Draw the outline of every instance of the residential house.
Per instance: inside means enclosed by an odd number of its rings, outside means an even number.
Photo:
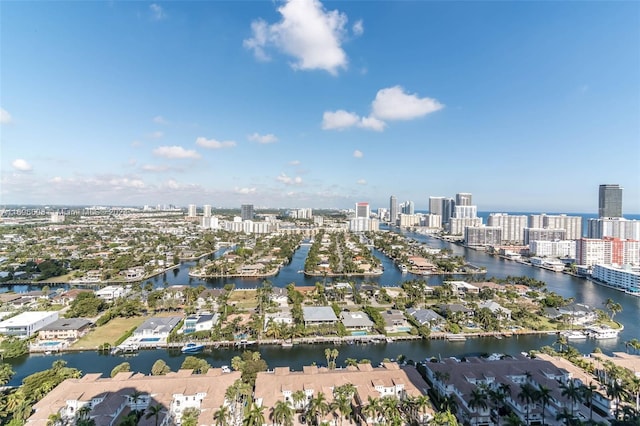
[[[374,323],[367,314],[361,311],[347,312],[349,311],[344,311],[340,313],[341,322],[348,331],[364,331],[371,332],[374,326]]]
[[[494,301],[490,300],[478,304],[478,310],[485,308],[489,309],[495,317],[499,320],[511,320],[511,310],[502,306]]]
[[[38,339],[41,341],[50,340],[64,340],[70,342],[72,342],[78,339],[88,332],[91,326],[91,322],[82,318],[60,318],[41,328],[38,333]]]
[[[208,331],[212,330],[214,326],[217,322],[219,318],[219,314],[201,314],[191,315],[186,318],[183,326],[182,330],[184,334],[188,334],[200,331]]]
[[[389,333],[408,332],[410,331],[412,327],[408,322],[401,310],[393,309],[389,309],[381,312],[381,316],[385,322],[385,331]]]
[[[42,328],[58,319],[58,311],[36,311],[32,312],[25,312],[0,322],[0,334],[3,334],[17,336],[23,338],[28,338],[35,334]]]
[[[305,326],[310,326],[326,324],[333,324],[337,323],[338,319],[335,314],[332,308],[328,306],[315,306],[311,307],[303,307],[303,315]]]
[[[100,298],[107,302],[111,302],[128,294],[132,289],[128,286],[117,286],[111,285],[102,288],[96,291],[95,290],[95,295]]]
[[[431,328],[441,326],[446,322],[445,318],[434,311],[430,309],[420,309],[412,308],[407,310],[407,314],[413,316],[416,321],[421,325],[431,329]]]

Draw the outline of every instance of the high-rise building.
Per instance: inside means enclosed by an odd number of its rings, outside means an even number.
[[[429,199],[429,213],[431,214],[443,216],[443,203],[444,197],[439,196],[439,197],[430,196]]]
[[[491,213],[488,218],[487,223],[487,227],[496,226],[502,228],[502,242],[518,244],[522,244],[524,240],[524,228],[527,227],[527,215],[511,215],[503,213]]]
[[[390,198],[389,217],[389,221],[393,224],[395,224],[398,214],[398,205],[396,197],[392,195]]]
[[[456,206],[468,206],[472,205],[472,194],[470,193],[457,193],[456,196],[455,200]]]
[[[451,218],[454,216],[455,206],[455,200],[451,198],[446,198],[442,200],[442,223],[444,224],[449,223]]]
[[[203,216],[206,217],[211,217],[211,205],[204,205],[203,208]]]
[[[197,215],[197,206],[194,204],[189,204],[188,207],[188,217],[196,217]]]
[[[358,202],[360,203],[356,203],[355,210],[356,214],[356,218],[369,218],[370,216],[370,208],[369,203],[365,202]]]
[[[241,206],[241,218],[243,221],[246,220],[253,220],[254,216],[254,208],[253,204],[244,204],[242,205]]]
[[[599,196],[598,213],[600,218],[617,218],[622,217],[622,190],[624,189],[617,184],[603,184],[599,186]]]
[[[407,214],[412,215],[415,213],[415,209],[413,201],[406,201],[400,205],[401,207],[400,209],[402,214]]]

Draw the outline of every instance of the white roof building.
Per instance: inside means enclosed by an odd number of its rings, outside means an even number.
[[[25,312],[16,316],[0,322],[0,333],[10,335],[28,338],[45,326],[52,323],[58,319],[58,311],[36,311],[34,312]]]

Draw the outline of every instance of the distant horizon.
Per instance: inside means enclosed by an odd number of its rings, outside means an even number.
[[[31,209],[47,210],[68,209],[90,209],[101,208],[108,209],[129,208],[142,209],[146,206],[155,209],[156,205],[145,205],[125,204],[121,205],[111,204],[6,204],[0,206],[0,213],[2,210]],[[535,210],[523,211],[518,211],[506,209],[485,209],[477,211],[478,216],[494,213],[504,213],[512,215],[547,214],[548,215],[568,215],[591,216],[598,217],[598,212],[552,211]],[[274,207],[258,206],[254,205],[254,211],[267,210],[293,210],[307,208],[314,210],[339,211],[345,211],[354,210],[354,208],[312,207],[299,206],[297,207]],[[241,207],[237,206],[228,207],[211,205],[211,210],[236,210],[240,211]],[[187,210],[189,205],[180,205],[168,203],[160,205],[168,207],[170,205],[179,210]],[[427,214],[430,210],[426,209],[414,209],[415,213]],[[640,213],[623,213],[622,219],[628,216],[640,216]],[[199,214],[205,204],[196,204]],[[377,211],[378,208],[387,208],[370,205],[372,211]],[[151,212],[155,210],[148,210]]]

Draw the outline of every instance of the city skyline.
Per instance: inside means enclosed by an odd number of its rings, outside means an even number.
[[[293,0],[285,2],[103,2],[1,2],[2,62],[0,109],[0,203],[67,205],[188,205],[333,208],[348,209],[365,200],[373,210],[390,205],[390,196],[414,202],[416,211],[428,210],[429,196],[450,198],[463,191],[471,193],[479,211],[598,213],[598,185],[614,183],[623,187],[623,215],[640,213],[640,91],[640,4],[636,2],[448,2],[328,2]]]

